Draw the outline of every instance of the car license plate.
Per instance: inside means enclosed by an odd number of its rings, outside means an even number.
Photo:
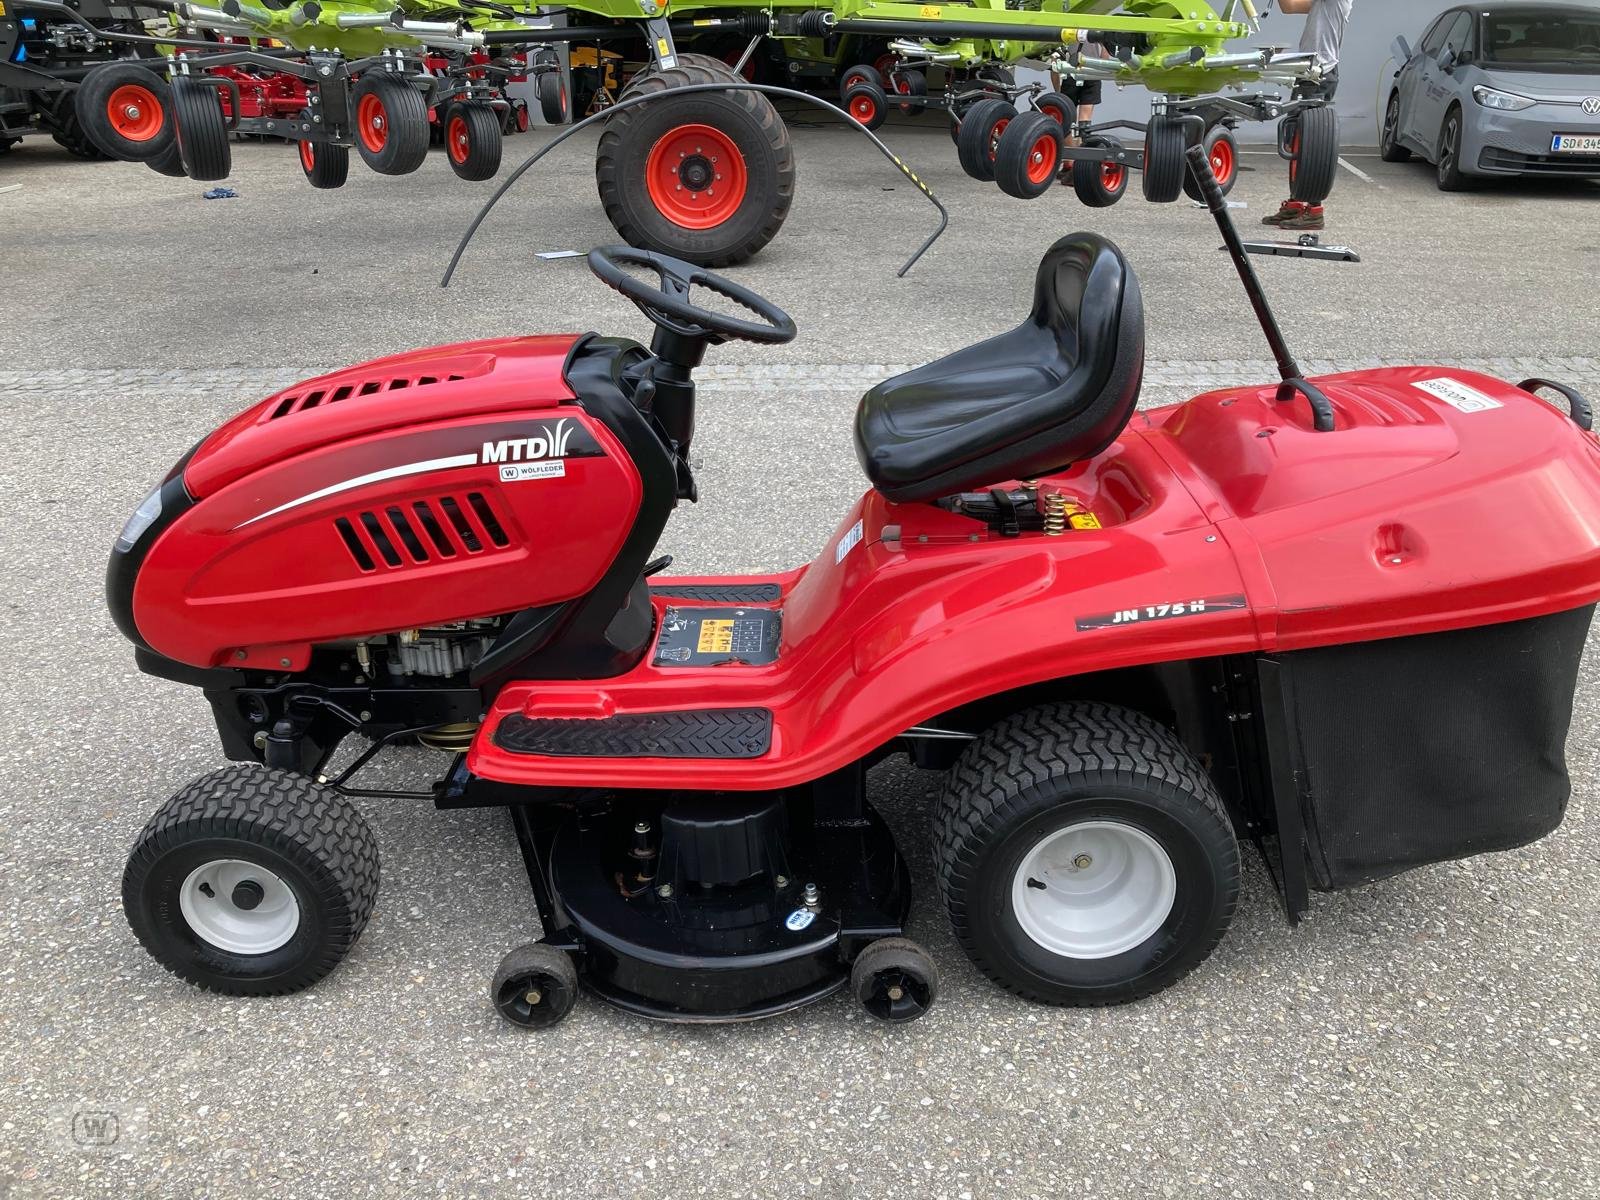
[[[1551,153],[1600,154],[1600,134],[1565,134],[1557,133],[1552,136]]]

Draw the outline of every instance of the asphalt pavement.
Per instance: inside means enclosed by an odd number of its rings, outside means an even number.
[[[489,219],[449,291],[437,281],[456,239],[493,184],[461,184],[436,154],[416,176],[387,180],[356,167],[342,192],[313,192],[284,147],[236,146],[233,200],[132,165],[75,163],[44,140],[0,159],[0,560],[5,561],[0,841],[0,1197],[714,1196],[719,1197],[1593,1197],[1600,1188],[1600,1092],[1595,1075],[1600,899],[1600,680],[1590,653],[1568,750],[1575,792],[1565,825],[1539,844],[1314,899],[1309,920],[1291,930],[1251,854],[1238,918],[1213,958],[1173,990],[1124,1009],[1053,1011],[1002,994],[966,963],[932,901],[927,809],[938,779],[893,759],[873,771],[873,793],[903,844],[919,895],[912,928],[940,962],[945,992],[928,1018],[903,1028],[877,1026],[843,998],[753,1026],[658,1027],[587,1002],[556,1030],[534,1035],[503,1024],[486,999],[499,956],[538,932],[510,825],[502,812],[441,813],[406,802],[362,803],[383,847],[383,882],[372,924],[347,962],[307,994],[260,1002],[194,992],[152,963],[126,928],[117,890],[125,854],[149,812],[221,757],[200,695],[138,674],[102,603],[104,559],[123,520],[175,458],[223,417],[302,374],[432,341],[588,327],[643,336],[641,319],[575,262],[534,256],[613,240],[596,199],[584,134],[524,179]],[[697,440],[703,503],[676,513],[661,547],[689,572],[779,569],[814,556],[862,481],[849,441],[852,405],[875,378],[1015,324],[1026,309],[1038,256],[1057,235],[1087,227],[1117,239],[1140,274],[1148,317],[1148,402],[1270,377],[1270,362],[1206,214],[1185,203],[1086,210],[1064,188],[1030,204],[965,178],[942,127],[893,126],[885,135],[950,208],[950,229],[903,280],[894,271],[936,224],[935,210],[862,140],[837,129],[798,128],[799,195],[783,233],[735,278],[789,307],[802,331],[791,346],[712,351]],[[1348,152],[1323,239],[1358,249],[1359,265],[1260,260],[1260,270],[1308,371],[1414,361],[1558,377],[1600,397],[1600,185],[1531,183],[1444,196],[1425,167]],[[1236,217],[1252,224],[1282,197],[1283,167],[1267,152],[1246,154]],[[396,752],[382,777],[416,787],[437,763],[421,750]],[[542,143],[532,133],[507,143],[512,162]]]

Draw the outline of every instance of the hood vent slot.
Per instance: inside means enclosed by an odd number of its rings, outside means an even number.
[[[381,565],[390,568],[445,561],[510,547],[511,540],[488,495],[475,491],[460,497],[447,495],[433,500],[418,500],[405,507],[393,505],[337,517],[333,523],[349,555],[362,572],[376,572]]]
[[[282,394],[265,419],[269,421],[279,419],[295,413],[339,402],[355,396],[363,397],[383,392],[464,380],[468,375],[453,373],[396,376],[341,384],[330,388],[326,386]]]

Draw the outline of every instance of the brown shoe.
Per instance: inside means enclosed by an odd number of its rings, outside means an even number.
[[[1262,218],[1261,224],[1282,226],[1286,220],[1296,215],[1306,206],[1301,202],[1286,199],[1277,211]]]
[[[1319,231],[1324,229],[1324,208],[1320,205],[1303,205],[1300,211],[1284,218],[1278,224],[1281,229],[1296,231]]]

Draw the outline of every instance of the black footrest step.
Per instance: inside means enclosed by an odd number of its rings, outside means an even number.
[[[497,746],[512,753],[567,757],[757,758],[771,747],[772,713],[762,707],[626,714],[603,719],[529,718],[516,713],[501,721],[493,738]]]
[[[692,585],[673,586],[669,583],[658,583],[649,588],[652,595],[680,599],[732,604],[773,602],[781,598],[781,589],[776,583]]]

